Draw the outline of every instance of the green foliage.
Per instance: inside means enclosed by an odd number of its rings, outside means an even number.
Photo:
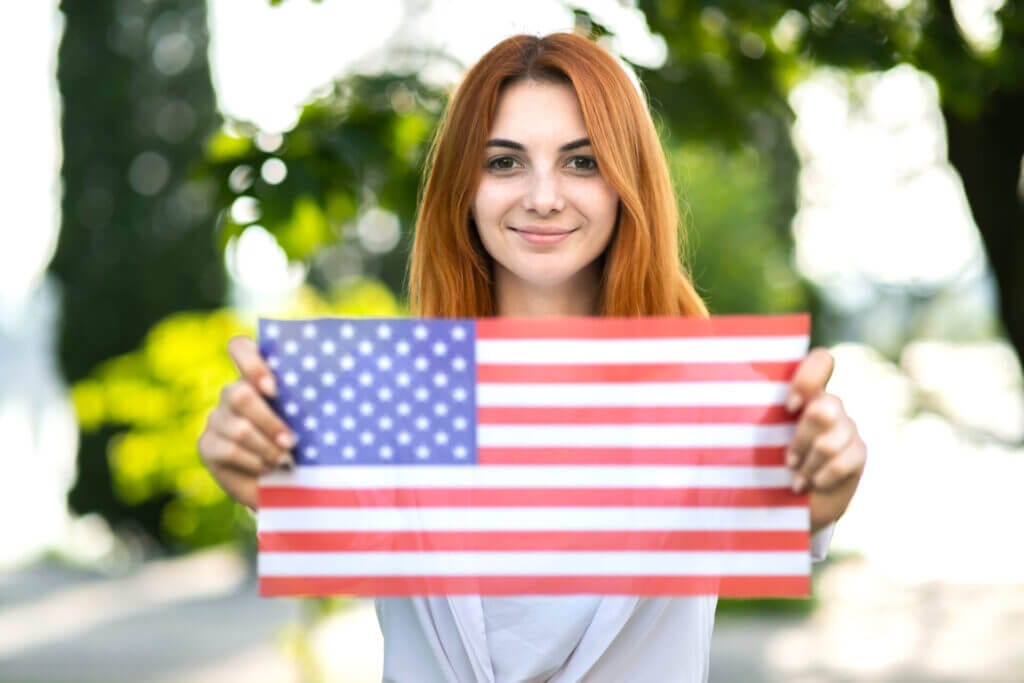
[[[236,509],[199,460],[195,444],[222,388],[237,378],[237,372],[225,350],[228,339],[239,334],[252,334],[252,328],[227,309],[208,312],[182,312],[167,317],[150,330],[139,349],[106,361],[72,388],[72,397],[83,432],[113,431],[106,453],[116,496],[128,507],[151,503],[159,508],[161,540],[175,547],[201,547],[233,539],[238,531]],[[404,312],[389,291],[379,283],[364,282],[336,291],[326,300],[307,288],[301,290],[285,315],[307,317],[331,315],[352,316],[400,316]]]

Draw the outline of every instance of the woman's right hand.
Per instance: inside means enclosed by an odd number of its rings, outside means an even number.
[[[203,462],[220,485],[233,499],[255,510],[258,504],[258,476],[274,469],[292,464],[290,450],[295,446],[295,436],[284,422],[273,411],[264,397],[276,397],[276,385],[273,375],[261,356],[255,342],[248,337],[236,336],[228,342],[228,352],[239,370],[241,378],[222,389],[219,403],[209,416],[206,427],[198,441],[198,450]]]

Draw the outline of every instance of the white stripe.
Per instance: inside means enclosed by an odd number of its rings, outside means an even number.
[[[775,551],[753,552],[574,552],[484,552],[260,553],[258,559],[260,575],[264,577],[308,576],[529,576],[604,576],[631,575],[654,576],[808,575],[810,567],[809,553],[805,551],[785,552]]]
[[[789,386],[786,382],[638,382],[634,383],[482,383],[477,386],[477,404],[482,407],[510,406],[571,407],[596,406],[649,407],[654,406],[726,406],[779,405],[784,403]]]
[[[806,506],[794,507],[743,508],[633,507],[577,507],[555,508],[538,507],[450,508],[262,508],[258,514],[258,532],[309,531],[531,531],[658,530],[672,531],[689,530],[806,530],[810,525]]]
[[[712,363],[739,362],[744,363],[800,360],[807,354],[809,339],[803,336],[681,338],[591,339],[552,339],[476,340],[476,357],[479,364],[581,364],[664,363],[673,362]]]
[[[470,466],[397,465],[393,466],[320,466],[300,467],[290,472],[278,471],[260,478],[261,485],[351,489],[372,488],[447,488],[452,487],[497,488],[618,488],[641,487],[690,488],[706,487],[713,488],[747,487],[762,488],[790,487],[792,475],[786,467],[635,465],[552,466],[502,465]]]
[[[478,445],[482,447],[608,447],[612,448],[651,447],[761,447],[784,446],[791,442],[795,425],[728,425],[714,424],[680,425],[673,424],[655,425],[632,424],[626,425],[505,425],[481,424],[477,428]]]

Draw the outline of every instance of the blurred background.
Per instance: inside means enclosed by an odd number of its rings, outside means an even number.
[[[713,645],[712,681],[1024,681],[1024,547],[1018,527],[1024,516],[1024,386],[1024,2],[1014,0],[877,0],[826,2],[622,0],[378,0],[372,3],[298,0],[51,0],[0,5],[0,124],[7,161],[0,164],[0,204],[8,216],[0,228],[0,430],[5,468],[0,487],[0,681],[379,681],[380,637],[368,603],[344,600],[300,601],[256,598],[252,520],[226,499],[200,465],[194,445],[221,387],[235,376],[224,349],[230,335],[251,332],[257,313],[402,315],[404,271],[422,162],[447,94],[467,65],[508,34],[571,30],[589,36],[620,57],[644,84],[671,160],[688,224],[687,258],[713,313],[812,311],[815,340],[838,358],[832,382],[870,447],[862,488],[834,535],[831,560],[817,567],[813,601],[722,601]]]

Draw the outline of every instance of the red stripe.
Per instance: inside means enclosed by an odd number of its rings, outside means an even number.
[[[476,335],[478,339],[513,339],[656,338],[731,336],[735,337],[807,335],[809,331],[810,317],[805,314],[770,316],[717,316],[712,318],[680,317],[613,318],[605,317],[549,318],[544,319],[499,317],[476,320]]]
[[[494,447],[478,448],[478,464],[483,465],[697,465],[720,466],[783,466],[785,447],[722,448],[550,448]]]
[[[795,494],[788,488],[499,488],[422,488],[332,489],[263,486],[259,492],[260,508],[292,508],[459,507],[573,507],[596,506],[648,507],[786,507],[806,505],[806,498]]]
[[[627,532],[605,531],[565,532],[560,531],[472,532],[449,531],[413,532],[259,532],[259,552],[360,552],[459,551],[507,551],[512,547],[518,551],[809,551],[809,534],[805,531],[649,531],[635,530]]]
[[[730,597],[807,597],[810,593],[810,577],[805,575],[792,576],[740,576],[718,577],[690,576],[470,576],[388,577],[373,576],[355,577],[312,576],[290,577],[261,577],[259,581],[260,596],[334,595],[395,596],[461,594],[500,595],[527,594],[581,594],[676,595],[716,595]]]
[[[478,407],[478,424],[626,424],[630,425],[649,424],[743,424],[774,425],[795,423],[796,418],[781,405],[764,406],[695,406],[613,407],[609,406],[553,407]]]
[[[644,364],[641,358],[634,364],[550,365],[522,364],[482,364],[477,366],[477,382],[482,383],[540,383],[595,382],[606,383],[653,382],[790,381],[799,365],[799,361],[751,363],[664,363]]]

